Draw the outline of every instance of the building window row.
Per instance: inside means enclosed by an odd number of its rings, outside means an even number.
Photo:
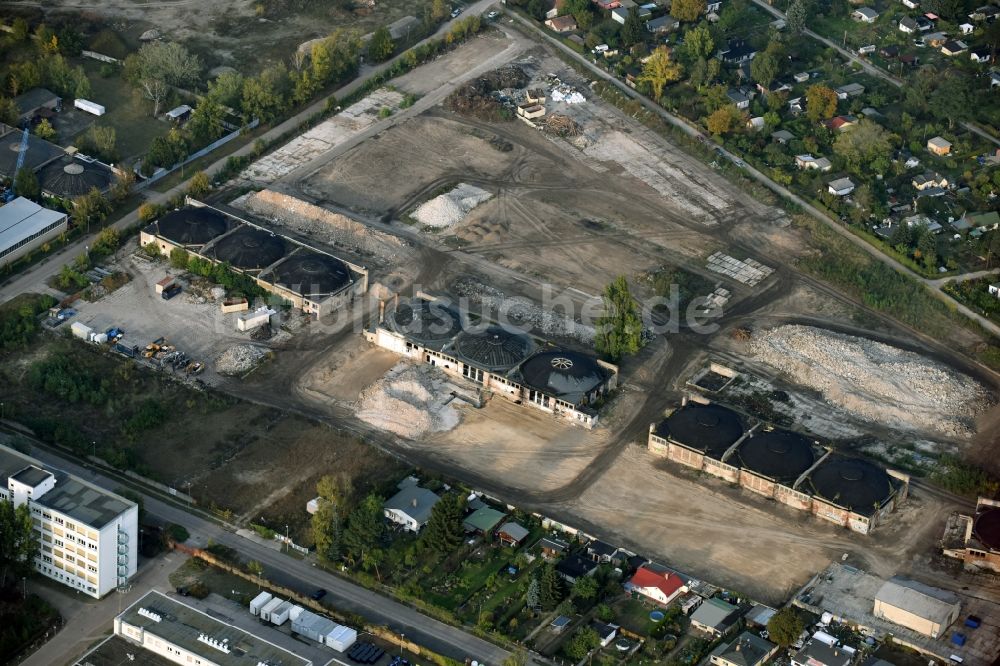
[[[27,244],[65,224],[65,219],[49,225],[38,232],[29,236],[0,252],[0,258],[5,256]]]

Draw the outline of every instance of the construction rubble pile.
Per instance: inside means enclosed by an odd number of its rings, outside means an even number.
[[[267,349],[249,344],[239,344],[230,347],[221,354],[216,361],[216,370],[219,374],[235,376],[248,372],[258,365],[267,355]]]
[[[408,439],[414,439],[430,433],[446,431],[455,427],[459,421],[459,413],[452,404],[453,398],[447,381],[440,371],[431,366],[424,365],[416,366],[403,362],[391,369],[380,379],[365,389],[359,397],[356,412],[357,418],[380,429]]]
[[[507,107],[513,105],[512,100],[503,96],[502,90],[514,88],[525,88],[530,78],[520,66],[508,65],[487,73],[462,85],[452,92],[445,100],[445,107],[454,112],[487,120],[496,121],[508,118]]]
[[[937,362],[914,353],[871,340],[807,326],[784,325],[765,331],[755,332],[748,348],[754,357],[787,374],[792,381],[820,392],[828,402],[861,419],[904,430],[934,431],[947,436],[967,436],[972,434],[972,419],[990,405],[989,395],[978,382]]]
[[[532,329],[546,336],[572,338],[586,344],[592,343],[595,335],[594,328],[571,319],[563,314],[544,309],[527,298],[518,296],[510,297],[500,290],[468,277],[462,277],[452,285],[452,290],[457,296],[467,298],[470,303],[480,305],[488,318],[494,313],[503,312],[508,321],[502,322],[526,329]]]
[[[425,226],[436,228],[446,228],[462,221],[475,207],[491,198],[493,193],[465,183],[460,183],[455,188],[424,203],[414,211],[413,218]]]
[[[547,131],[561,137],[566,137],[579,136],[582,131],[581,126],[574,120],[566,115],[554,113],[548,115],[539,121],[542,127]]]

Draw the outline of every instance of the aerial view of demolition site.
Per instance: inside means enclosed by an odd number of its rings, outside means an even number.
[[[331,426],[330,443],[363,439],[353,456],[386,454],[420,475],[462,483],[482,501],[537,522],[546,557],[569,549],[579,561],[560,570],[568,582],[594,569],[579,562],[616,562],[633,599],[683,607],[720,647],[711,663],[756,666],[773,655],[766,631],[749,633],[745,659],[730,627],[748,627],[789,602],[810,618],[791,663],[842,666],[891,642],[890,663],[992,663],[1000,637],[1000,566],[1000,503],[951,494],[928,481],[936,468],[994,446],[999,379],[961,353],[979,343],[976,332],[958,328],[946,345],[904,325],[800,269],[800,262],[824,255],[811,228],[607,102],[596,84],[505,17],[485,33],[378,89],[263,156],[210,194],[159,215],[107,265],[133,279],[105,296],[74,305],[73,333],[113,348],[200,390],[217,391]],[[309,542],[307,505],[327,462],[309,451],[279,458],[278,447],[241,450],[238,439],[207,468],[196,438],[177,444],[185,454],[148,459],[166,484],[224,507],[236,497],[257,497],[237,518],[291,527],[291,539]],[[640,351],[611,362],[595,352],[595,332],[606,287],[623,275],[638,303],[655,302]],[[236,298],[172,260],[182,251],[191,262],[224,263],[264,291],[257,299]],[[411,499],[385,510],[418,530],[428,517],[411,482],[399,491]]]

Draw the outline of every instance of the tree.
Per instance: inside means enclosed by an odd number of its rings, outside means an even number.
[[[798,639],[805,627],[805,622],[798,610],[792,607],[785,607],[772,616],[767,625],[767,629],[771,640],[781,647],[788,647]]]
[[[733,104],[728,104],[711,113],[706,120],[706,126],[709,132],[718,136],[723,136],[739,128],[743,121],[743,115],[739,109]]]
[[[706,9],[706,0],[673,0],[670,11],[672,16],[680,21],[684,21],[688,22],[697,20],[700,16],[704,14]]]
[[[522,647],[518,647],[501,662],[501,666],[527,666],[529,662],[528,656],[526,650]]]
[[[631,7],[620,32],[621,41],[624,46],[629,47],[633,45],[644,41],[644,34],[645,32],[644,25],[639,16],[636,7]]]
[[[805,28],[805,24],[807,16],[807,10],[804,0],[792,0],[786,13],[786,22],[790,32],[795,35],[801,34]]]
[[[55,137],[56,133],[55,129],[52,126],[48,119],[42,119],[40,123],[35,128],[35,134],[40,138],[46,140],[51,140]]]
[[[0,567],[2,571],[0,586],[5,586],[9,574],[20,576],[26,575],[31,571],[34,559],[38,553],[39,545],[33,531],[31,514],[27,502],[15,507],[11,501],[2,501],[0,505]]]
[[[159,115],[160,105],[169,94],[171,86],[184,87],[198,82],[202,69],[202,64],[199,58],[191,53],[181,44],[174,42],[149,42],[141,47],[138,52],[127,57],[125,61],[123,75],[141,90],[145,98],[153,102],[153,116]]]
[[[189,183],[188,192],[191,196],[198,198],[203,196],[211,190],[211,183],[206,173],[199,170],[192,177]]]
[[[533,577],[530,582],[526,594],[526,606],[532,610],[537,609],[541,606],[540,595],[540,585],[538,577]]]
[[[538,579],[539,583],[539,604],[544,610],[549,611],[553,610],[565,596],[562,579],[554,567],[551,563],[546,563]]]
[[[689,55],[695,59],[702,58],[707,59],[713,54],[715,45],[711,32],[706,24],[702,23],[686,32],[684,38],[685,47]]]
[[[38,199],[41,194],[41,188],[37,177],[33,170],[28,167],[23,167],[17,171],[14,181],[14,189],[17,195],[30,199]]]
[[[833,150],[844,159],[850,169],[859,174],[868,172],[883,173],[888,170],[891,158],[894,136],[877,123],[869,119],[862,119],[855,127],[838,135],[833,146]]]
[[[902,253],[908,253],[909,247],[912,242],[911,230],[908,224],[904,222],[897,222],[893,228],[889,238],[890,245]]]
[[[4,97],[0,97],[0,122],[12,126],[16,126],[18,121],[19,113],[19,109],[12,99]]]
[[[78,146],[82,152],[109,162],[115,161],[117,157],[116,142],[116,131],[114,127],[93,125],[77,139]]]
[[[170,265],[174,268],[181,270],[185,270],[188,268],[190,261],[190,256],[186,249],[180,248],[173,248],[170,253],[169,260],[170,258]]]
[[[596,631],[588,626],[580,629],[568,640],[563,649],[566,655],[575,661],[582,660],[592,650],[600,645],[600,639]]]
[[[599,589],[598,581],[593,576],[584,576],[575,582],[572,589],[572,596],[584,600],[590,600],[595,598]]]
[[[619,276],[605,288],[604,299],[604,311],[597,323],[595,339],[595,347],[598,353],[614,360],[618,360],[624,356],[636,353],[641,345],[643,327],[638,304],[632,296],[625,276]]]
[[[12,39],[17,42],[25,41],[28,37],[29,33],[29,27],[27,22],[23,17],[19,17],[13,20],[11,33]]]
[[[244,81],[244,77],[238,72],[231,70],[225,70],[209,84],[207,93],[204,99],[209,99],[222,106],[233,108],[238,108],[242,92]]]
[[[422,547],[438,555],[444,555],[455,549],[461,542],[464,535],[462,522],[465,505],[465,499],[457,493],[449,493],[440,498],[432,509],[431,514],[420,538],[420,543]]]
[[[966,77],[954,71],[949,71],[948,75],[941,80],[928,99],[928,108],[932,115],[941,120],[947,120],[950,128],[954,127],[956,120],[961,121],[968,117],[972,106],[969,91],[972,87]]]
[[[388,59],[392,54],[395,48],[395,45],[388,27],[382,25],[373,34],[369,42],[368,49],[368,57],[375,62],[382,62]]]
[[[683,69],[680,64],[672,60],[670,47],[660,45],[651,55],[645,64],[638,80],[649,83],[652,89],[654,97],[658,102],[661,98],[663,90],[667,83],[678,80],[681,76]]]
[[[924,228],[919,236],[917,247],[921,259],[928,270],[932,270],[936,268],[938,260],[936,239],[933,233]]]
[[[755,81],[765,88],[769,88],[772,83],[779,72],[780,64],[777,57],[766,51],[757,55],[751,62],[751,75]]]
[[[226,114],[223,105],[211,97],[206,96],[196,106],[186,127],[197,145],[206,145],[219,138],[227,131],[223,124]]]
[[[448,17],[450,10],[450,6],[447,0],[433,0],[430,9],[430,14],[431,22],[438,23]]]
[[[370,494],[348,515],[346,528],[343,535],[343,547],[353,562],[361,562],[365,552],[376,547],[382,539],[385,527],[383,521],[382,498],[375,494]]]
[[[807,117],[814,122],[830,118],[836,113],[838,100],[836,92],[828,87],[818,84],[814,84],[808,88],[806,93],[807,105]]]
[[[251,560],[247,562],[246,567],[247,572],[259,579],[263,579],[264,570],[264,566],[259,561],[255,560]]]

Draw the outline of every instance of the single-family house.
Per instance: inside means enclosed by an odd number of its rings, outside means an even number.
[[[568,549],[568,543],[553,537],[545,537],[540,540],[537,545],[540,550],[541,556],[546,559],[553,559],[558,557]]]
[[[960,34],[964,35],[969,35],[973,33],[975,28],[974,25],[968,22],[965,22],[959,25]]]
[[[670,15],[669,14],[647,21],[646,26],[647,31],[656,34],[666,33],[675,30],[679,25],[679,21]]]
[[[856,21],[868,23],[874,23],[877,19],[879,15],[877,11],[869,7],[862,7],[853,11],[851,16]]]
[[[996,211],[990,211],[988,212],[967,212],[962,218],[968,223],[970,228],[978,228],[986,230],[995,230],[1000,229],[1000,214]]]
[[[839,115],[824,122],[824,124],[829,130],[837,132],[844,132],[851,128],[857,124],[857,119],[854,115]]]
[[[992,56],[992,52],[990,48],[986,47],[977,48],[970,51],[970,59],[974,62],[982,64],[991,62]]]
[[[571,584],[576,582],[579,579],[593,574],[599,565],[579,552],[573,552],[566,556],[556,564],[556,571],[562,578]]]
[[[530,534],[529,530],[516,522],[507,522],[498,529],[496,534],[499,541],[504,544],[509,546],[516,547],[520,545]]]
[[[435,493],[414,483],[403,487],[397,494],[385,501],[383,505],[383,512],[385,517],[392,522],[402,526],[406,530],[417,533],[429,520],[433,507],[441,499]]]
[[[594,561],[600,563],[612,563],[616,564],[621,562],[625,559],[626,555],[620,548],[599,540],[595,540],[588,543],[585,550],[588,556]]]
[[[944,196],[947,192],[947,189],[937,186],[933,186],[917,192],[916,199],[925,198],[931,198]]]
[[[1000,8],[993,5],[986,5],[978,8],[967,16],[974,22],[993,22],[1000,14]]]
[[[737,109],[748,109],[749,107],[752,96],[743,88],[729,88],[726,94],[731,103],[735,105]]]
[[[606,647],[616,638],[619,626],[607,624],[595,620],[590,623],[590,628],[594,630],[598,636],[601,648]]]
[[[611,10],[611,19],[621,24],[625,23],[629,15],[629,10],[619,6]]]
[[[927,141],[927,149],[932,153],[939,156],[950,155],[952,143],[939,136],[935,136]]]
[[[855,189],[855,185],[849,178],[846,177],[842,178],[836,179],[828,183],[828,192],[836,196],[845,196],[850,194]]]
[[[545,24],[548,28],[557,33],[562,33],[571,32],[577,29],[577,24],[575,18],[571,15],[565,15],[563,16],[558,16],[554,18],[545,20]]]
[[[661,605],[667,605],[680,595],[686,593],[688,589],[684,581],[676,574],[657,565],[647,564],[638,568],[633,576],[625,583],[624,588],[627,592],[641,595]]]
[[[925,16],[916,16],[914,20],[916,24],[918,32],[927,32],[934,28],[935,23]]]
[[[993,283],[988,286],[988,293],[1000,299],[1000,283]]]
[[[832,164],[828,158],[822,157],[817,158],[809,154],[804,154],[795,156],[795,163],[797,168],[805,170],[814,169],[823,172],[829,171],[832,168]]]
[[[863,94],[865,90],[864,86],[856,82],[852,82],[838,87],[835,91],[839,100],[843,100]]]
[[[964,42],[960,40],[947,40],[941,47],[941,53],[946,56],[950,57],[962,54],[968,50],[968,45]]]
[[[32,120],[35,116],[51,112],[59,112],[62,107],[62,98],[45,88],[35,87],[15,97],[13,101],[18,113],[18,125]]]
[[[730,40],[719,52],[718,56],[724,63],[737,65],[752,60],[758,52],[744,40]]]
[[[902,4],[907,7],[911,9],[917,9],[920,3],[919,0],[902,0]]]
[[[714,637],[725,636],[738,625],[743,610],[719,598],[710,598],[700,605],[691,616],[691,627]]]
[[[855,653],[827,643],[811,638],[802,648],[792,654],[791,659],[792,666],[850,666]]]
[[[790,132],[786,130],[777,130],[771,134],[771,139],[780,144],[785,145],[796,137]]]
[[[467,533],[476,534],[489,534],[506,516],[506,514],[493,508],[488,506],[484,506],[471,513],[463,521],[463,528]]]
[[[771,618],[777,613],[776,609],[767,606],[762,604],[754,605],[744,616],[744,620],[748,625],[762,627],[766,627]]]
[[[901,221],[910,229],[923,228],[932,233],[939,233],[943,228],[941,224],[936,221],[931,219],[925,215],[917,214],[905,218]]]
[[[908,16],[902,18],[899,22],[898,27],[899,31],[909,34],[915,34],[918,30],[918,26],[914,18]]]
[[[778,649],[778,646],[751,632],[745,630],[730,642],[721,644],[710,654],[710,663],[714,666],[760,666],[773,656]]]
[[[934,187],[947,187],[949,183],[947,177],[937,173],[925,172],[912,178],[911,183],[916,190],[922,190]]]

